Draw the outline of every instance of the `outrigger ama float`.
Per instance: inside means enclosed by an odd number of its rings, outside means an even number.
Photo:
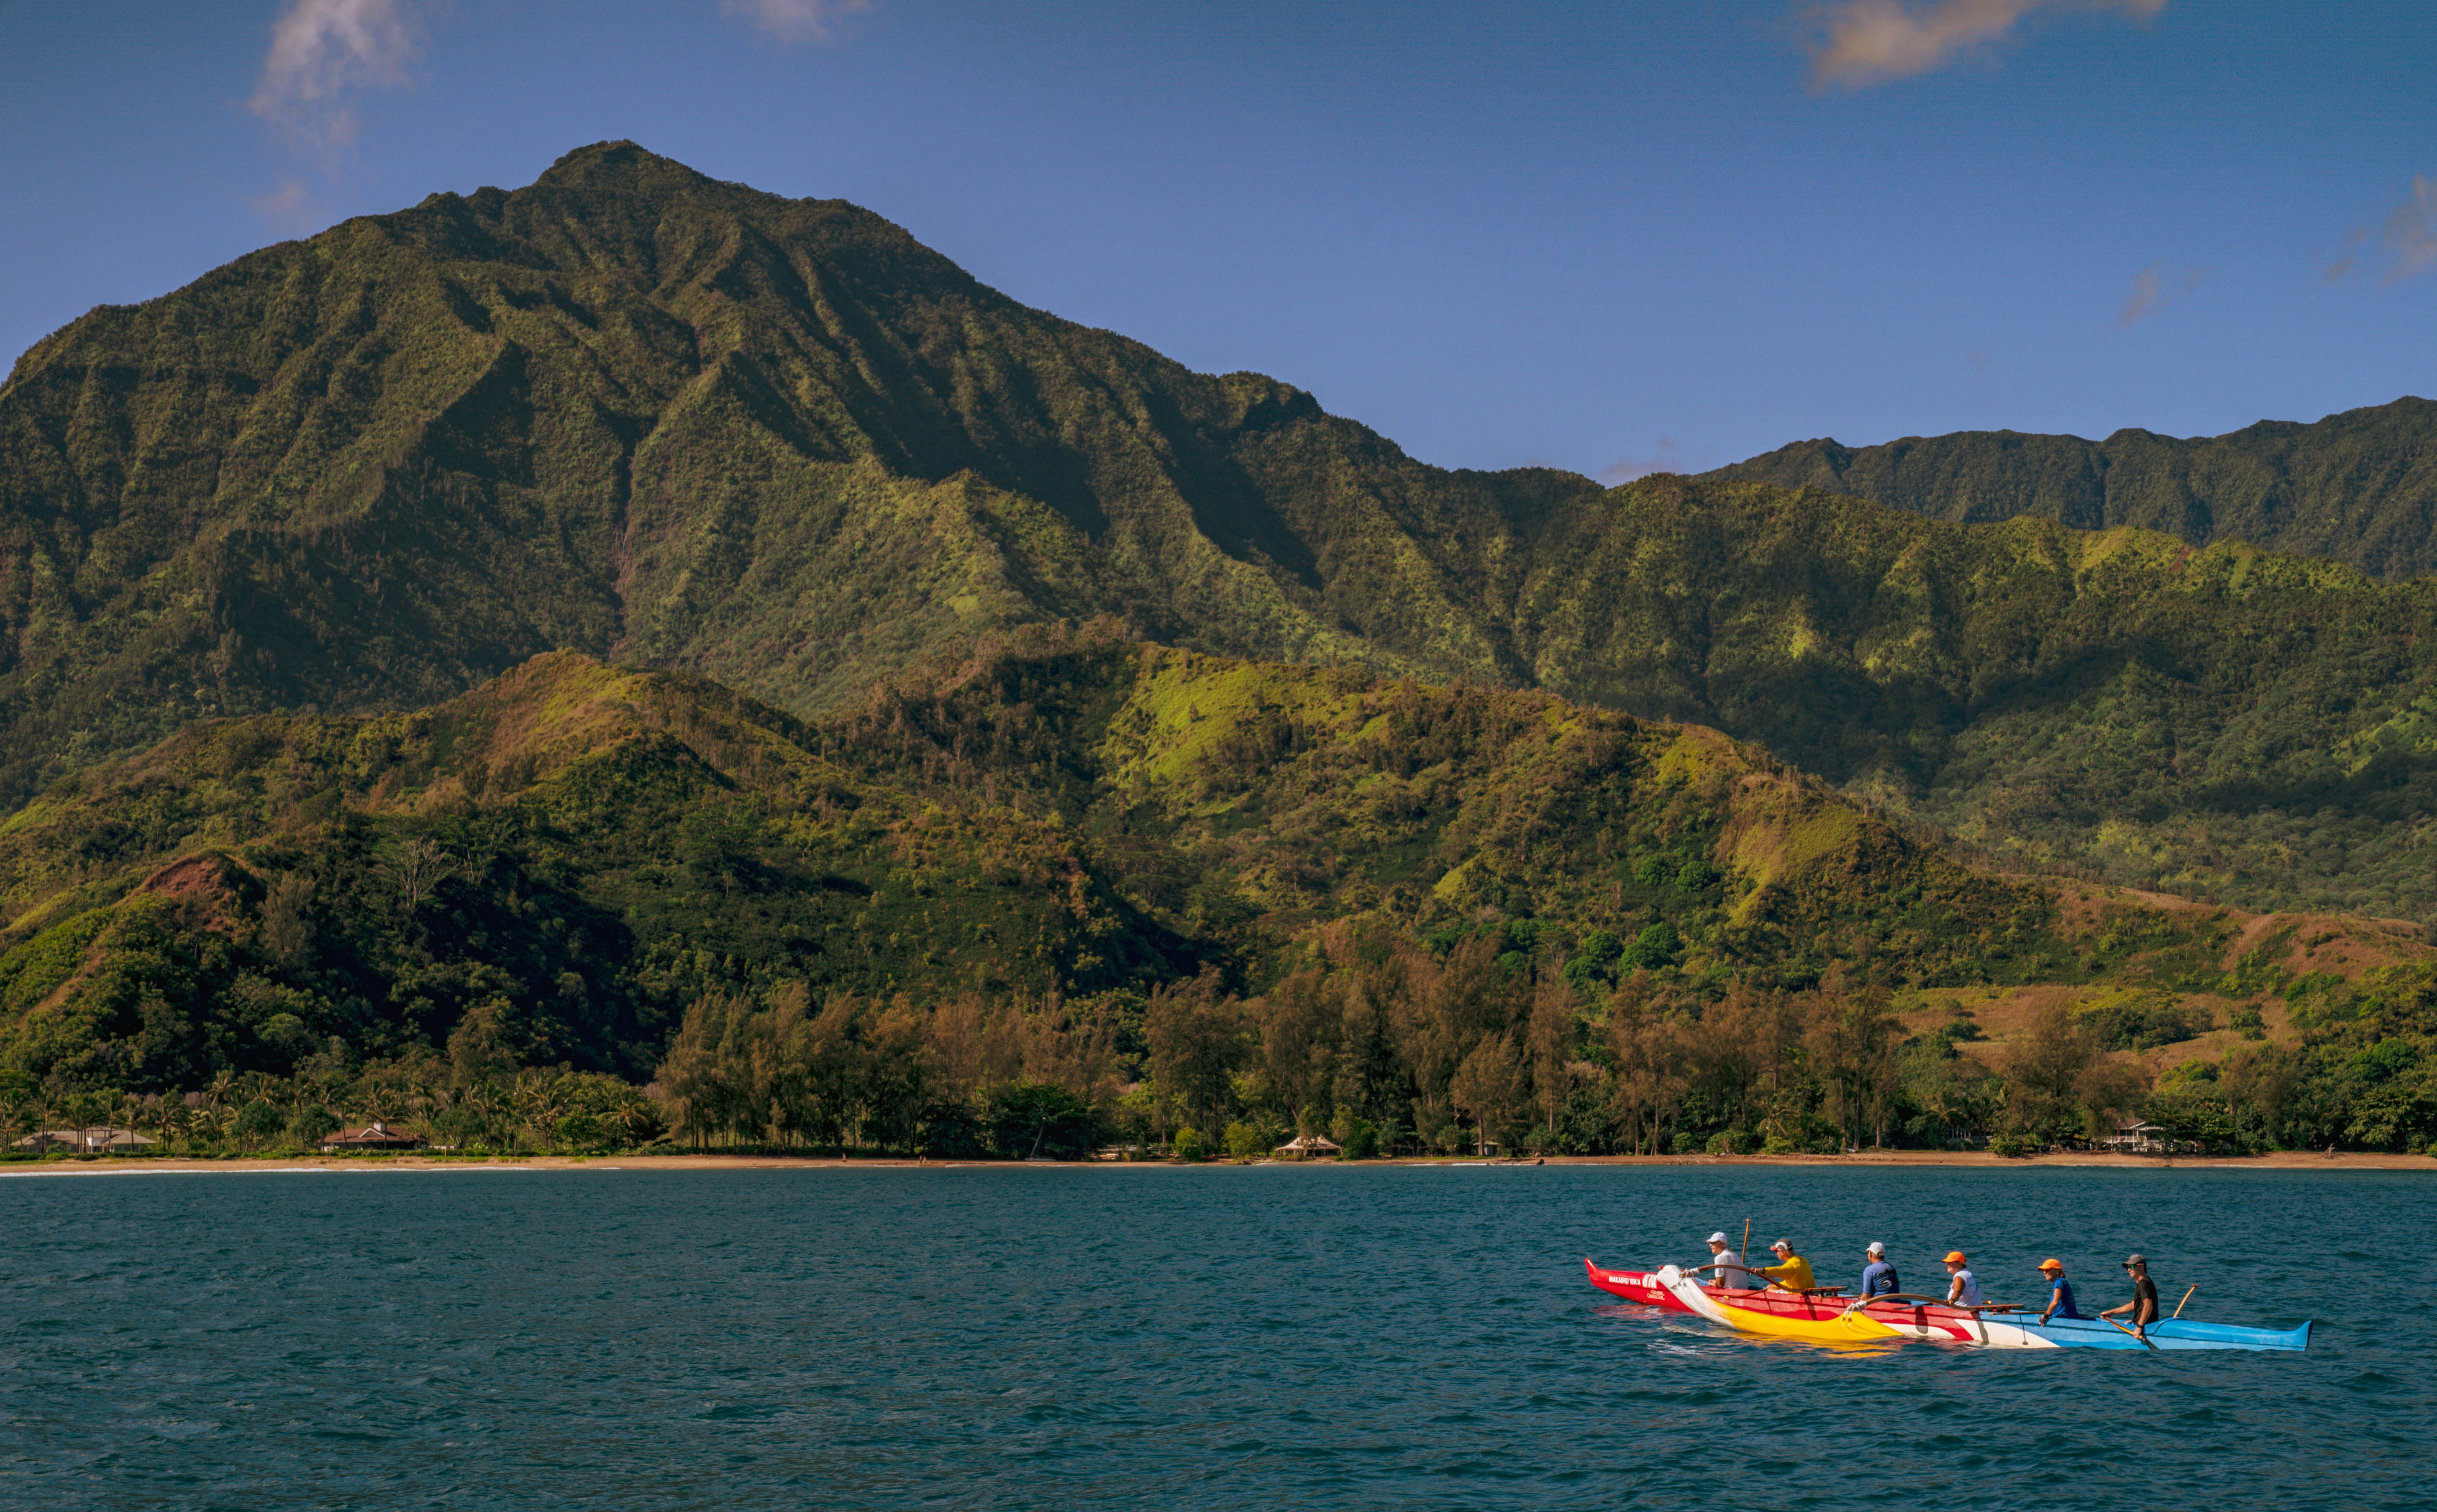
[[[1842,1288],[1743,1290],[1700,1285],[1673,1264],[1649,1272],[1606,1269],[1587,1258],[1584,1263],[1592,1285],[1629,1301],[1695,1315],[1751,1334],[1845,1345],[1916,1338],[1972,1346],[2008,1348],[2090,1347],[2160,1351],[2202,1349],[2304,1350],[2307,1345],[2311,1323],[2288,1330],[2261,1329],[2177,1318],[2149,1324],[2146,1340],[2111,1320],[2052,1318],[2045,1323],[2008,1306],[1955,1307],[1937,1299],[1908,1294],[1883,1295],[1864,1302],[1842,1295]]]

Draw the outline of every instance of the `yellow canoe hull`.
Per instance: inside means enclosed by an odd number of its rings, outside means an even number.
[[[1754,1334],[1825,1344],[1874,1343],[1905,1336],[1902,1331],[1856,1311],[1823,1317],[1782,1316],[1738,1308],[1714,1300],[1674,1266],[1669,1264],[1653,1273],[1657,1280],[1696,1315]]]
[[[1849,1344],[1905,1337],[1901,1331],[1858,1313],[1846,1313],[1828,1318],[1805,1318],[1780,1316],[1719,1304],[1718,1309],[1727,1323],[1739,1330],[1755,1334],[1820,1343]]]

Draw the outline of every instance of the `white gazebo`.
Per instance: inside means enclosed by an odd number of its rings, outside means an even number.
[[[1286,1144],[1276,1148],[1273,1153],[1276,1158],[1291,1160],[1333,1159],[1341,1154],[1341,1146],[1323,1135],[1314,1134],[1299,1135]]]

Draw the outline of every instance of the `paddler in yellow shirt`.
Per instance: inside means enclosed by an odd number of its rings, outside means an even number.
[[[1778,1265],[1759,1268],[1756,1274],[1765,1276],[1773,1284],[1782,1289],[1797,1292],[1807,1292],[1816,1289],[1815,1277],[1807,1260],[1795,1253],[1788,1239],[1781,1239],[1771,1244],[1770,1249],[1778,1257]]]

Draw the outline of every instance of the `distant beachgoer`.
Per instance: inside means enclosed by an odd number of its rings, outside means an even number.
[[[2102,1312],[2101,1317],[2113,1318],[2119,1314],[2132,1314],[2134,1334],[2146,1340],[2146,1327],[2159,1320],[2158,1292],[2154,1282],[2148,1275],[2146,1257],[2136,1252],[2124,1262],[2124,1267],[2133,1283],[2134,1294],[2131,1301]]]
[[[1769,1247],[1779,1259],[1780,1264],[1759,1268],[1757,1273],[1782,1289],[1797,1292],[1809,1292],[1816,1289],[1815,1277],[1807,1260],[1794,1252],[1789,1240],[1780,1238]]]
[[[1887,1259],[1884,1243],[1873,1240],[1866,1249],[1866,1265],[1861,1277],[1860,1295],[1866,1301],[1873,1297],[1900,1292],[1902,1289],[1897,1271]]]
[[[1974,1308],[1984,1306],[1974,1275],[1969,1268],[1967,1257],[1961,1251],[1952,1251],[1943,1259],[1951,1279],[1946,1301],[1950,1306]]]
[[[2047,1323],[2052,1315],[2071,1320],[2079,1320],[2081,1316],[2078,1310],[2073,1288],[2064,1274],[2064,1267],[2060,1260],[2052,1257],[2043,1261],[2039,1267],[2048,1283],[2050,1292],[2049,1301],[2039,1318],[2042,1324]]]

